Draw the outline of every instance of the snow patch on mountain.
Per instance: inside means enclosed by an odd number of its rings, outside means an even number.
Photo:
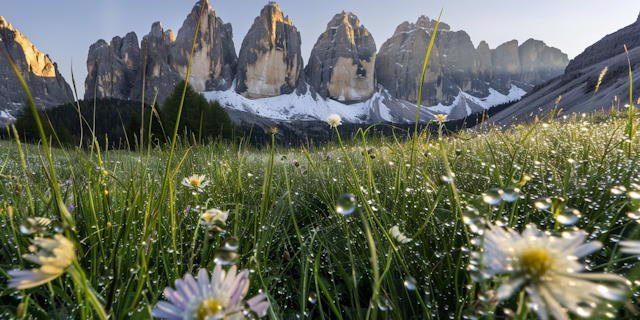
[[[494,106],[513,101],[518,100],[528,92],[512,84],[508,95],[504,95],[492,88],[488,88],[490,93],[486,98],[479,98],[462,91],[458,94],[451,105],[444,105],[441,103],[435,106],[427,107],[427,110],[435,114],[450,114],[454,107],[459,105],[464,102],[471,102],[487,110]],[[468,112],[471,111],[467,103],[465,106]],[[468,115],[472,113],[467,113]]]
[[[260,99],[249,99],[235,92],[234,87],[228,90],[203,92],[204,97],[210,101],[218,100],[225,109],[242,111],[249,114],[280,121],[325,121],[330,114],[339,114],[345,122],[351,123],[398,122],[415,122],[416,105],[403,100],[393,98],[386,89],[380,87],[378,91],[367,101],[348,105],[332,99],[313,98],[308,87],[307,94],[301,95],[295,93]],[[439,104],[435,106],[421,108],[420,122],[433,119],[436,114],[445,114],[461,118],[482,110],[487,110],[493,106],[515,100],[527,93],[513,84],[508,95],[504,95],[493,89],[489,89],[490,95],[484,98],[479,98],[463,92],[458,94],[451,105]]]

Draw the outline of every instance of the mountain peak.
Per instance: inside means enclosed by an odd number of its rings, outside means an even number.
[[[13,29],[12,25],[5,20],[4,17],[0,16],[0,28],[4,28],[8,29],[13,30]]]

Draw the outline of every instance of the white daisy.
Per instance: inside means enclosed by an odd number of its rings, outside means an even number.
[[[621,300],[625,293],[625,279],[617,275],[598,273],[579,273],[585,269],[577,260],[600,249],[602,245],[599,241],[583,242],[586,238],[586,233],[565,234],[561,237],[549,236],[530,224],[521,235],[514,231],[489,224],[492,230],[485,232],[484,257],[487,275],[507,274],[511,277],[497,289],[501,302],[507,299],[524,286],[529,298],[531,309],[543,320],[548,319],[549,312],[557,319],[569,319],[566,310],[584,317],[590,315],[601,299]],[[613,287],[593,282],[593,280],[617,283],[621,287]],[[477,264],[480,256],[478,252],[473,252]]]
[[[435,117],[435,120],[439,122],[440,123],[441,123],[445,122],[448,116],[449,115],[443,114],[437,114],[433,117]]]
[[[226,219],[227,221],[229,211],[223,211],[216,209],[210,209],[201,215],[201,223],[211,229],[216,228],[222,228],[226,226]]]
[[[640,255],[640,241],[621,241],[620,244],[621,248],[621,252],[634,255]]]
[[[28,270],[12,270],[7,273],[13,278],[9,280],[9,288],[26,289],[35,287],[48,282],[62,275],[72,264],[75,257],[75,245],[61,234],[55,234],[54,239],[37,237],[32,241],[34,245],[41,249],[34,255],[24,254],[23,258],[34,263],[41,265],[41,267]]]
[[[331,114],[327,119],[328,124],[332,127],[335,128],[343,123],[340,122],[342,121],[340,115],[336,114]]]
[[[206,181],[206,177],[203,175],[195,175],[195,174],[189,177],[185,177],[182,181],[182,185],[198,192],[202,191],[204,187],[208,186],[208,181]]]
[[[180,320],[185,319],[210,320],[220,319],[231,320],[245,319],[245,313],[250,313],[255,317],[265,317],[269,304],[264,293],[259,294],[247,301],[243,301],[249,287],[248,271],[244,270],[236,275],[236,266],[232,266],[226,274],[220,265],[216,265],[210,279],[208,272],[204,269],[199,270],[197,280],[188,272],[183,279],[176,279],[175,284],[176,290],[166,286],[164,293],[165,297],[172,302],[159,301],[152,311],[152,316],[159,318]]]
[[[399,226],[396,225],[389,230],[389,232],[392,238],[393,238],[400,244],[405,244],[413,240],[411,238],[407,238],[399,229]]]

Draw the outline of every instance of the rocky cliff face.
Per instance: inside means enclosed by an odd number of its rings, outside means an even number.
[[[422,69],[435,22],[422,15],[415,24],[406,22],[398,26],[393,36],[382,45],[376,57],[375,66],[378,83],[388,90],[391,95],[397,98],[413,102],[417,101]],[[425,104],[435,104],[444,100],[442,74],[442,58],[437,47],[432,50],[425,77],[425,84],[423,89],[422,100]],[[443,24],[439,27],[439,31],[448,31],[447,26]]]
[[[441,23],[437,33],[427,69],[422,96],[422,103],[427,105],[446,104],[452,103],[461,91],[480,97],[487,97],[490,87],[505,95],[509,94],[513,83],[526,90],[562,73],[568,62],[567,56],[557,49],[546,46],[543,42],[530,39],[520,46],[516,40],[505,43],[492,50],[484,40],[475,48],[468,34],[463,31],[451,31],[447,24]],[[378,82],[397,98],[413,102],[417,100],[421,74],[425,56],[436,21],[422,15],[415,24],[406,22],[398,26],[393,36],[382,45],[376,59],[376,70]]]
[[[211,7],[208,1],[204,1],[205,9],[203,13],[193,58],[189,82],[196,91],[226,90],[230,88],[236,71],[237,57],[234,45],[232,28],[230,23],[224,24]],[[178,32],[178,36],[172,44],[169,53],[170,65],[179,72],[181,78],[185,79],[194,38],[203,3],[198,3],[193,9]]]
[[[201,0],[195,6],[185,20],[176,37],[171,30],[165,31],[160,22],[153,23],[150,33],[143,37],[140,47],[136,35],[132,32],[123,39],[116,37],[108,44],[101,39],[90,47],[87,62],[88,74],[85,84],[85,99],[94,98],[94,86],[98,98],[110,97],[140,101],[143,97],[142,89],[144,78],[145,85],[144,100],[148,103],[152,103],[157,92],[157,102],[162,103],[177,83],[185,78],[194,37],[202,6],[205,6],[196,44],[189,81],[198,91],[213,90],[226,90],[231,86],[237,62],[232,36],[231,24],[224,24],[209,4],[208,0]]]
[[[73,94],[70,87],[58,71],[56,64],[52,62],[48,56],[37,50],[33,44],[0,15],[0,45],[17,67],[26,82],[38,108],[45,108],[57,106],[74,100]],[[16,115],[18,110],[26,105],[27,97],[16,74],[4,55],[0,54],[0,116],[3,126],[6,119]]]
[[[308,64],[305,69],[307,77],[309,83],[322,98],[330,98],[344,102],[358,102],[369,99],[376,90],[374,62],[376,55],[376,45],[372,36],[353,13],[342,12],[336,15],[327,25],[327,29],[318,39],[311,53]]]
[[[112,39],[110,44],[101,39],[90,47],[87,63],[88,75],[85,84],[85,99],[94,97],[94,92],[96,97],[100,98],[111,97],[121,99],[129,99],[137,76],[137,69],[140,64],[141,52],[136,34],[132,32],[122,38],[117,36]]]
[[[518,42],[516,39],[511,41],[507,42],[500,45],[495,49],[491,51],[491,59],[493,68],[491,82],[491,86],[502,93],[507,92],[511,86],[512,81],[520,81],[521,73]]]
[[[141,62],[137,69],[137,74],[135,83],[131,91],[130,99],[136,101],[144,101],[149,103],[153,102],[157,91],[157,97],[156,102],[162,103],[166,97],[170,94],[176,84],[183,79],[180,75],[178,71],[171,67],[169,63],[169,53],[172,43],[166,43],[171,39],[170,34],[166,38],[164,30],[160,22],[155,22],[152,26],[150,33],[143,37],[141,44],[142,56]],[[144,82],[144,98],[143,95],[143,80]]]
[[[538,85],[562,73],[562,71],[567,65],[569,61],[567,55],[563,53],[557,48],[549,47],[543,42],[538,40],[530,39],[519,46],[518,51],[520,62],[521,74],[520,81],[533,85]]]
[[[254,99],[276,96],[293,92],[297,87],[301,88],[304,83],[303,64],[300,47],[301,43],[300,34],[289,18],[284,16],[276,2],[269,2],[261,11],[260,15],[256,19],[244,39],[239,53],[238,68],[236,75],[236,91],[246,97]]]

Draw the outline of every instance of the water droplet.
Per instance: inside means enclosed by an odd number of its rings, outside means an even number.
[[[229,251],[237,251],[237,250],[239,246],[239,239],[234,237],[230,237],[223,240],[221,244],[221,249],[223,249]]]
[[[452,183],[454,180],[454,178],[446,175],[442,175],[441,178],[443,182],[448,183]]]
[[[348,193],[342,195],[337,199],[336,204],[336,212],[337,212],[343,215],[348,215],[354,212],[356,207],[356,199],[355,195]]]
[[[463,222],[469,226],[469,230],[474,233],[482,234],[484,229],[486,228],[486,220],[480,214],[478,210],[473,209],[471,210],[467,210],[463,212],[463,216],[462,218]]]
[[[315,304],[317,300],[317,296],[316,292],[312,291],[309,293],[308,300],[309,302],[313,304]]]
[[[576,209],[567,208],[565,209],[564,209],[559,213],[557,217],[557,221],[562,224],[567,225],[574,224],[579,221],[580,216],[581,218],[581,212]]]
[[[407,289],[408,290],[412,291],[416,289],[417,285],[417,280],[413,277],[409,275],[405,278],[404,283],[404,284]]]
[[[482,198],[484,202],[490,205],[495,205],[499,204],[502,200],[502,195],[503,197],[504,191],[500,188],[491,188],[484,194]]]
[[[548,210],[551,206],[553,202],[551,198],[542,198],[535,201],[534,204],[535,207],[541,210]]]
[[[236,259],[238,255],[237,252],[233,251],[226,250],[223,248],[218,248],[215,253],[214,262],[218,265],[222,265],[222,266],[234,264],[236,263]]]
[[[520,189],[516,187],[508,187],[504,189],[504,192],[502,196],[502,199],[507,202],[513,202],[517,200],[519,196],[520,192]]]

